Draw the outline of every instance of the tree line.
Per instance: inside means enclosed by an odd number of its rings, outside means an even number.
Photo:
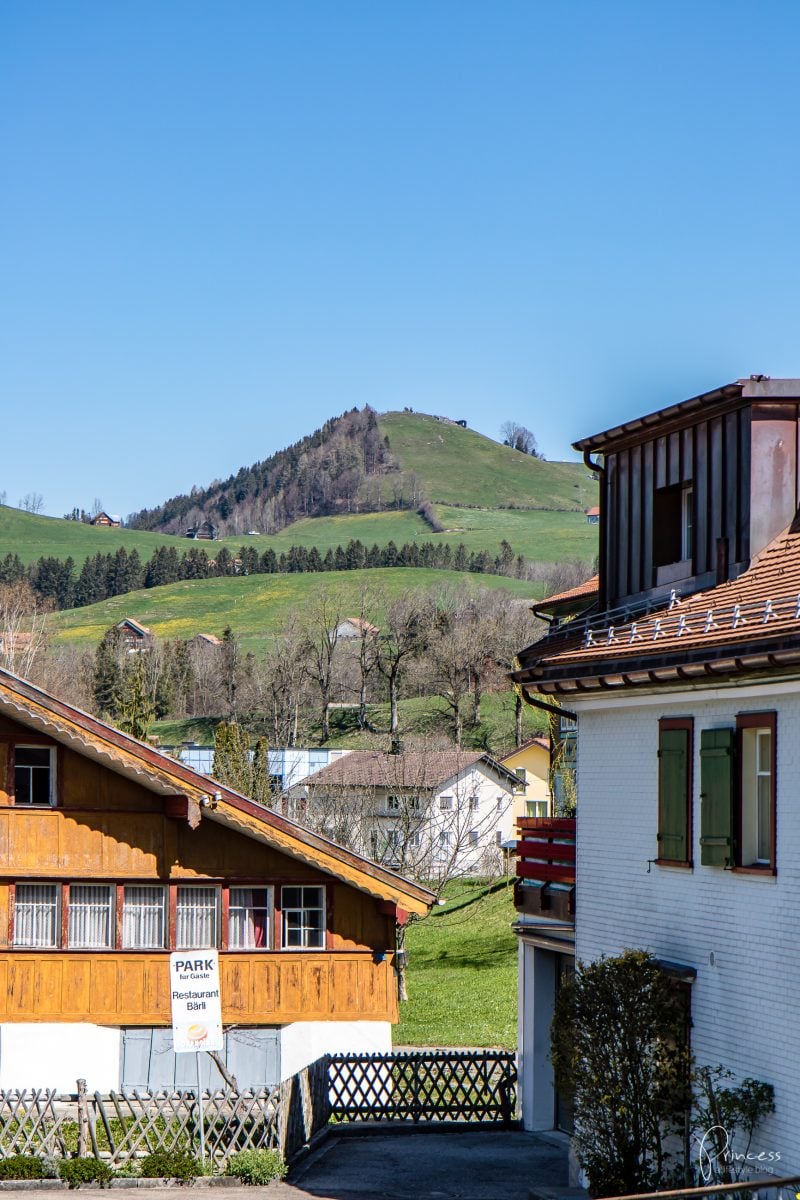
[[[56,610],[82,607],[143,588],[149,588],[190,580],[242,575],[298,573],[318,573],[392,567],[416,567],[527,578],[528,565],[522,555],[516,555],[507,540],[503,540],[496,556],[485,550],[469,552],[463,542],[454,549],[448,543],[406,542],[399,548],[394,541],[369,547],[356,538],[322,554],[316,547],[294,546],[278,554],[271,548],[261,553],[252,545],[242,546],[236,556],[223,545],[212,558],[204,548],[195,546],[179,554],[177,547],[160,547],[144,562],[136,549],[129,551],[122,547],[111,553],[88,556],[79,571],[72,556],[63,559],[44,555],[26,567],[18,555],[9,553],[0,562],[0,584],[14,584],[25,580],[42,600],[49,601]]]

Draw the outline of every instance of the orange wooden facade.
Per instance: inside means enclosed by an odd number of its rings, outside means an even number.
[[[327,918],[326,950],[221,950],[223,1021],[243,1025],[276,1025],[299,1020],[397,1020],[393,916],[381,910],[381,901],[293,856],[215,821],[210,813],[193,829],[185,817],[167,817],[168,802],[147,788],[64,746],[56,747],[56,804],[53,808],[15,807],[10,789],[9,757],[15,744],[55,744],[6,718],[0,718],[0,1021],[85,1021],[109,1025],[169,1025],[168,951],[21,949],[11,946],[13,891],[19,882],[179,883],[187,881],[274,887],[277,906],[281,885],[314,884],[325,886]]]

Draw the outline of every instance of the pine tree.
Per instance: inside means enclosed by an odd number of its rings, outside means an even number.
[[[124,671],[119,705],[118,724],[120,729],[138,739],[144,740],[155,715],[155,706],[147,676],[145,657],[145,652],[141,651],[132,656],[133,661],[127,664]]]
[[[252,764],[252,774],[251,799],[269,808],[273,804],[273,790],[269,762],[269,749],[266,737],[262,736],[257,739],[254,750]]]
[[[116,625],[107,630],[96,651],[93,679],[93,690],[96,710],[103,716],[113,720],[118,716],[122,695],[123,675],[121,663],[123,644],[122,634]]]

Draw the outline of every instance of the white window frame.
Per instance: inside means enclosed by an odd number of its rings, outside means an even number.
[[[115,948],[116,932],[116,887],[110,884],[89,882],[70,883],[67,904],[67,948],[86,950],[110,950]],[[88,927],[89,935],[95,918],[101,918],[104,911],[107,923],[106,935],[103,941],[86,936]],[[88,894],[83,900],[77,900],[77,894],[81,888]],[[79,936],[80,930],[75,928],[79,919],[83,928],[83,937]],[[104,901],[99,898],[101,893],[105,893]],[[96,899],[90,898],[93,893]]]
[[[162,884],[140,883],[125,883],[123,893],[122,918],[122,949],[146,951],[165,949],[168,941],[168,931],[167,887]],[[129,892],[145,890],[160,894],[160,918],[161,938],[159,942],[140,940],[143,921],[153,917],[158,921],[156,906],[140,907],[144,898],[138,897],[136,910],[129,896]],[[126,915],[135,911],[135,936],[131,939],[130,928],[126,921]]]
[[[693,513],[693,487],[690,485],[683,488],[681,494],[681,561],[688,561],[693,558],[694,542]]]
[[[386,811],[389,813],[395,814],[400,812],[400,797],[391,793],[386,799]]]
[[[204,883],[202,884],[178,884],[176,894],[175,945],[175,950],[202,949],[213,949],[219,947],[220,933],[220,889],[218,885]],[[182,896],[187,896],[192,893],[201,892],[212,893],[214,902],[213,913],[213,935],[210,940],[200,943],[200,939],[182,937],[180,928],[182,907],[181,902]],[[204,910],[201,906],[196,906],[199,912]],[[190,910],[193,906],[185,905],[186,910]]]
[[[772,729],[768,726],[744,726],[741,730],[742,761],[741,768],[741,865],[772,866],[771,860],[772,836],[772,791],[774,787],[773,768]],[[766,747],[767,767],[762,766],[762,747]],[[764,835],[767,843],[765,850]]]
[[[14,804],[26,808],[37,808],[54,807],[56,803],[57,792],[56,783],[56,767],[57,757],[53,746],[34,743],[23,743],[14,743]],[[18,762],[19,750],[34,750],[47,752],[49,757],[49,765],[47,769],[49,773],[49,797],[47,803],[37,803],[32,800],[30,802],[18,799],[18,780],[20,771],[27,771],[44,770],[44,767],[20,766]],[[33,793],[33,776],[30,780],[30,792]]]
[[[447,794],[439,796],[439,811],[453,811],[453,794]]]
[[[289,884],[281,887],[281,949],[289,951],[317,951],[326,949],[327,913],[327,895],[325,885]],[[290,913],[300,913],[301,944],[289,944],[287,918]],[[312,928],[306,925],[305,916],[307,912],[321,912],[320,929]],[[285,897],[289,891],[299,891],[301,895],[301,902],[299,907],[295,905],[288,907]],[[305,893],[317,892],[320,903],[307,903]],[[308,944],[308,936],[312,933],[321,935],[321,944]]]
[[[238,885],[229,886],[228,898],[227,948],[232,951],[260,952],[272,949],[273,939],[274,913],[274,890],[272,886],[266,885]],[[237,942],[234,937],[234,914],[241,912],[245,914],[266,912],[266,939],[264,945],[244,945]],[[260,906],[235,903],[235,893],[260,892],[266,893],[266,907]]]
[[[61,920],[61,885],[57,883],[28,882],[26,881],[15,885],[12,944],[14,948],[35,949],[56,949],[60,948]],[[40,912],[53,913],[53,937],[51,941],[42,941],[36,937],[37,915],[33,913],[33,932],[25,938],[19,936],[20,915],[30,905],[41,905]],[[29,900],[21,899],[21,892],[24,896],[27,889],[42,892],[46,890],[52,894],[52,900],[46,900],[43,895],[34,896]]]

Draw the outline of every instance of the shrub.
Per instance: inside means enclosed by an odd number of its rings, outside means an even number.
[[[284,1178],[288,1169],[278,1150],[271,1149],[246,1150],[233,1155],[228,1162],[227,1175],[238,1177],[246,1184],[263,1185],[275,1180]]]
[[[40,1179],[45,1177],[44,1166],[40,1158],[30,1155],[16,1154],[0,1160],[0,1180],[13,1180]]]
[[[146,1178],[172,1178],[186,1181],[194,1179],[201,1173],[200,1166],[196,1159],[184,1152],[157,1151],[150,1154],[141,1160],[139,1167],[140,1176]]]
[[[59,1166],[59,1176],[73,1188],[78,1186],[82,1183],[107,1183],[112,1178],[113,1172],[106,1162],[88,1156],[62,1160]]]

